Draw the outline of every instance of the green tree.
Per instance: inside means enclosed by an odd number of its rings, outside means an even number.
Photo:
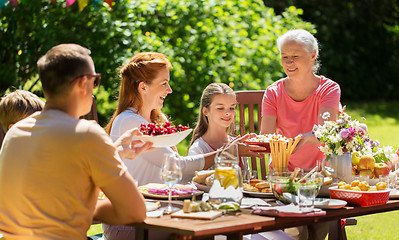
[[[7,83],[0,87],[2,92],[10,86],[23,86],[27,80],[37,79],[35,64],[38,58],[54,45],[64,42],[75,42],[91,49],[97,72],[103,74],[102,85],[96,95],[99,113],[103,125],[114,109],[119,84],[118,75],[118,67],[129,60],[135,53],[143,51],[157,51],[169,56],[173,66],[171,73],[171,86],[174,92],[166,99],[164,111],[173,117],[175,122],[193,125],[202,91],[210,82],[226,82],[236,90],[253,89],[263,89],[276,80],[284,76],[280,63],[275,41],[277,37],[287,30],[293,28],[304,28],[316,33],[313,24],[301,20],[302,10],[294,7],[287,8],[282,15],[276,15],[272,8],[265,7],[262,1],[239,1],[233,0],[215,1],[211,0],[193,1],[165,0],[119,0],[112,10],[103,5],[97,5],[93,2],[80,13],[76,3],[66,10],[63,2],[57,1],[53,3],[34,0],[29,2],[23,2],[15,9],[8,5],[1,12],[0,38],[9,40],[0,43],[1,73],[7,76]],[[20,49],[22,54],[17,54]]]

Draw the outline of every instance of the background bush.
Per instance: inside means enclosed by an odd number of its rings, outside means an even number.
[[[264,0],[265,5],[274,8],[277,13],[283,12],[287,7],[295,6],[304,10],[302,18],[315,24],[317,31],[316,35],[321,45],[321,53],[320,57],[322,64],[321,73],[340,83],[343,100],[367,101],[384,100],[399,100],[399,95],[397,91],[399,84],[398,77],[399,71],[399,0],[347,0],[343,1],[329,0]]]
[[[276,80],[284,76],[279,60],[279,55],[275,42],[276,38],[287,30],[293,28],[304,28],[316,33],[313,25],[300,19],[303,10],[290,6],[280,15],[276,15],[272,8],[265,7],[262,1],[214,1],[210,0],[192,1],[167,0],[163,1],[136,0],[132,1],[124,0],[120,1],[111,9],[106,5],[92,2],[80,13],[76,3],[65,10],[65,1],[54,2],[35,0],[21,2],[16,9],[9,4],[1,11],[0,38],[5,40],[0,42],[1,80],[0,91],[3,92],[11,86],[18,88],[26,88],[34,85],[37,80],[36,67],[36,60],[53,46],[61,43],[74,42],[91,49],[97,72],[103,75],[101,86],[96,94],[101,125],[105,123],[114,110],[119,81],[118,76],[118,68],[136,53],[143,51],[155,51],[163,53],[169,57],[173,66],[171,73],[171,86],[174,92],[166,100],[164,109],[176,122],[193,125],[202,91],[210,82],[226,82],[235,90],[254,89],[263,89]],[[28,90],[41,89],[37,87]]]

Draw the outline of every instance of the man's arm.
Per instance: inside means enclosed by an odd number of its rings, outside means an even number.
[[[98,202],[94,214],[94,220],[113,225],[118,225],[144,221],[146,217],[146,208],[142,194],[138,190],[132,178],[129,173],[126,172],[116,180],[101,188],[108,199],[98,200]]]

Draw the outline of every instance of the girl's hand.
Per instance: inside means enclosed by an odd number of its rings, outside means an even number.
[[[253,145],[249,145],[245,144],[245,140],[256,137],[256,134],[254,133],[250,133],[238,138],[238,151],[240,156],[247,157],[260,157],[269,152],[266,152],[266,148],[261,146]]]
[[[238,152],[240,157],[260,157],[265,154],[270,152],[267,152],[265,147],[254,145],[248,145],[244,143],[238,143]]]
[[[140,140],[133,140],[134,135],[135,136],[140,136],[143,134],[136,128],[135,128],[125,132],[117,141],[115,141],[114,145],[117,149],[119,155],[122,159],[125,158],[133,159],[143,152],[154,150],[157,148],[152,147],[153,143],[151,142],[144,142]]]

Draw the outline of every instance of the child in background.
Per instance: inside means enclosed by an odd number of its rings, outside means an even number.
[[[201,98],[200,111],[191,142],[190,141],[189,155],[202,154],[209,152],[215,151],[226,143],[233,139],[230,135],[231,131],[234,126],[233,122],[235,118],[234,118],[236,102],[236,97],[234,91],[227,85],[223,83],[212,83],[206,87]]]
[[[44,106],[44,102],[36,95],[28,91],[24,90],[16,90],[13,92],[7,93],[1,98],[0,103],[0,121],[2,128],[5,134],[9,128],[17,122],[27,117],[33,113],[37,111],[41,111]]]
[[[221,147],[233,138],[229,135],[234,127],[236,100],[235,92],[227,85],[223,83],[212,83],[205,88],[201,97],[200,106],[200,111],[197,122],[190,145],[189,151],[189,155],[204,154],[208,152],[212,152]],[[273,239],[293,239],[280,230],[267,232],[250,235],[245,235],[244,239],[258,240]]]
[[[236,96],[233,90],[227,85],[223,83],[212,83],[206,87],[202,95],[200,103],[200,113],[194,130],[192,139],[190,143],[189,155],[204,154],[215,151],[233,139],[231,135],[230,137],[231,131],[234,127],[236,99]],[[240,156],[250,157],[257,157],[262,153],[257,153],[260,151],[265,150],[263,147],[246,145],[240,142],[238,144],[238,149]],[[249,138],[256,135],[252,133],[242,137]]]

